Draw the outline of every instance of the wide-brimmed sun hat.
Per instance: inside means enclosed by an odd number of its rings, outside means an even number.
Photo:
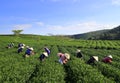
[[[112,59],[113,58],[112,55],[107,56]]]
[[[67,53],[65,53],[65,57],[68,59],[70,59],[70,55]]]
[[[43,52],[43,53],[47,58],[48,56],[47,52]]]
[[[93,57],[97,62],[98,60],[98,56],[93,56]]]

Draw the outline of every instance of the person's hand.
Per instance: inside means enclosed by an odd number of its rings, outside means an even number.
[[[112,61],[113,60],[109,60],[110,64]]]
[[[64,64],[67,63],[68,60],[66,58],[63,62]]]
[[[69,59],[65,59],[66,63],[68,60]]]
[[[63,64],[66,64],[67,61],[66,62],[64,59]]]

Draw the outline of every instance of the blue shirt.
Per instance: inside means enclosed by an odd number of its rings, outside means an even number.
[[[26,54],[30,55],[31,54],[31,50],[29,49],[27,49],[25,53]]]
[[[49,56],[50,54],[50,50],[47,48],[45,48],[45,50],[48,54]]]
[[[45,58],[45,55],[43,54],[41,54],[39,58],[41,61]]]

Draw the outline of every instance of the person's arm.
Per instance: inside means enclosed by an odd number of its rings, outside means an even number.
[[[112,61],[110,58],[109,60],[110,64]]]
[[[29,54],[34,55],[34,52],[32,51],[29,52],[31,53]]]

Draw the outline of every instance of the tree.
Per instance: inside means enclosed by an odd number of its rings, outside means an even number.
[[[19,36],[20,34],[23,30],[13,30],[11,31],[15,34],[13,35]]]

